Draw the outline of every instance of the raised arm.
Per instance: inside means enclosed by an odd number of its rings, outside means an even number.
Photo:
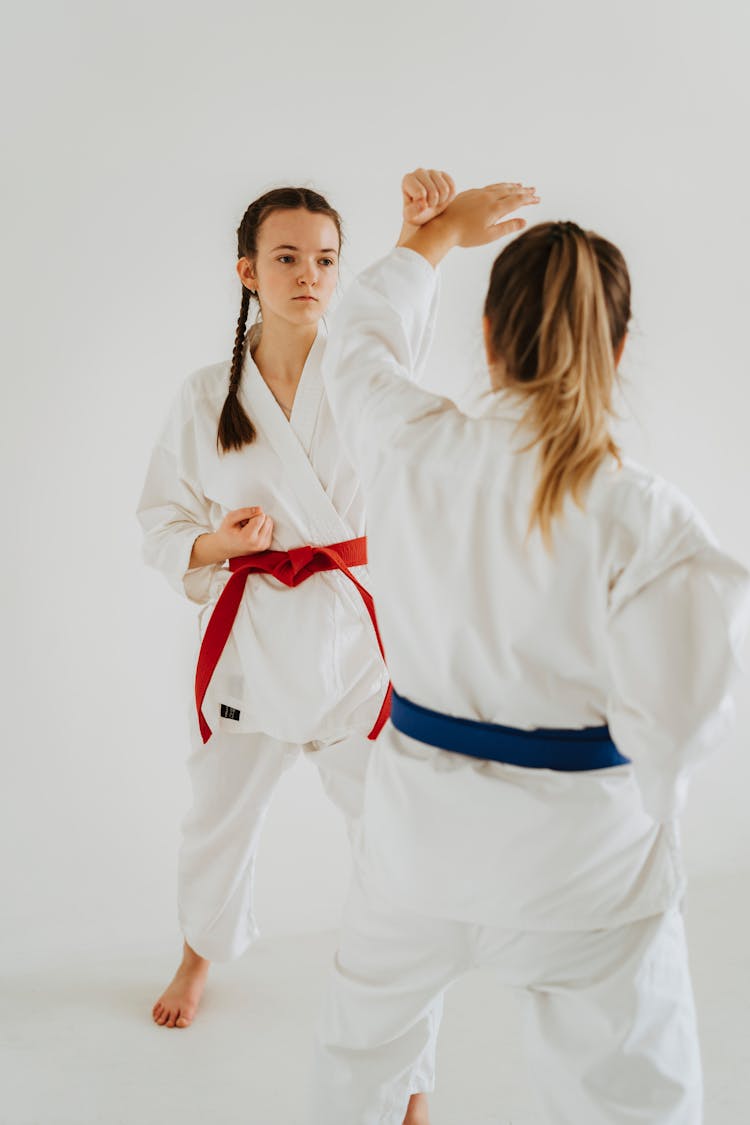
[[[366,486],[391,444],[405,427],[431,415],[457,409],[451,401],[417,387],[411,381],[423,357],[426,329],[436,296],[436,265],[452,246],[481,245],[519,229],[525,224],[520,218],[501,223],[502,217],[515,209],[537,201],[534,189],[506,184],[460,193],[438,213],[437,209],[453,190],[451,181],[434,195],[408,202],[405,190],[404,224],[398,245],[389,255],[363,272],[350,288],[337,311],[328,340],[323,368],[329,400],[348,454]],[[416,225],[420,215],[430,215],[423,225]]]

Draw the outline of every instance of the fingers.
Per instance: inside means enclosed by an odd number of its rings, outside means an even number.
[[[504,182],[487,185],[483,190],[494,192],[500,195],[508,195],[520,191],[534,191],[534,188],[526,186],[521,182]]]
[[[235,525],[239,524],[244,526],[247,521],[259,515],[263,514],[262,508],[258,506],[248,507],[233,510],[227,513],[225,520],[231,525]]]
[[[416,210],[416,214],[425,209],[443,208],[455,196],[455,185],[451,177],[446,173],[433,169],[419,168],[403,177],[402,188],[406,201],[406,206]]]
[[[423,214],[427,213],[427,204],[423,198],[418,201],[412,202],[405,202],[403,209],[403,217],[408,222],[419,223]]]
[[[418,180],[424,187],[426,194],[426,202],[428,207],[432,209],[436,208],[440,204],[441,189],[441,185],[438,179],[439,174],[433,170],[429,170],[419,169],[417,176]]]
[[[442,171],[441,175],[446,182],[448,186],[449,191],[451,198],[455,196],[456,192],[456,187],[453,178],[448,174]]]
[[[242,528],[246,538],[257,537],[261,534],[266,523],[271,518],[261,511],[259,514],[250,518]]]
[[[512,202],[517,200],[519,206],[526,202],[533,202],[539,200],[535,188],[522,185],[513,185],[499,184],[497,185],[490,185],[483,190],[499,202],[504,201]]]
[[[525,228],[526,220],[517,218],[501,221],[507,214],[522,207],[535,205],[541,201],[533,188],[516,188],[512,192],[505,193],[506,185],[497,185],[503,190],[498,192],[498,197],[495,204],[490,213],[490,221],[486,229],[486,241],[491,242],[508,235],[516,233]]]
[[[274,521],[263,510],[260,506],[234,509],[226,515],[222,524],[223,534],[228,557],[236,557],[240,555],[255,553],[269,549],[274,535]]]
[[[486,236],[486,243],[495,241],[502,237],[515,233],[525,228],[527,224],[525,219],[519,218],[515,218],[501,222],[496,222],[487,229]]]
[[[540,201],[535,188],[515,182],[502,182],[488,185],[484,188],[470,189],[459,194],[446,210],[445,214],[447,223],[456,239],[456,244],[465,247],[483,245],[523,229],[526,224],[524,220],[518,219],[503,221],[513,212]]]
[[[273,537],[274,523],[270,516],[262,514],[249,520],[242,530],[241,535],[242,546],[246,553],[252,553],[269,549]]]
[[[433,172],[435,182],[438,188],[439,196],[438,206],[439,210],[443,210],[452,200],[455,196],[456,192],[455,185],[451,177],[446,172]]]
[[[412,220],[417,219],[421,216],[423,222],[437,214],[441,213],[456,196],[455,182],[447,173],[433,169],[419,168],[404,177],[402,183],[404,198],[404,216]],[[516,206],[520,206],[539,201],[535,187],[516,182],[501,182],[490,184],[479,190],[490,195],[499,201],[504,200]]]
[[[270,516],[266,516],[263,525],[259,529],[257,535],[259,550],[265,550],[270,547],[273,535],[274,527],[274,523]]]
[[[491,211],[491,222],[495,225],[498,220],[511,211],[523,207],[537,204],[541,201],[533,188],[517,190],[508,194],[500,195]]]
[[[429,207],[434,207],[438,200],[438,190],[429,171],[419,167],[407,178],[409,182],[407,192],[414,203]]]

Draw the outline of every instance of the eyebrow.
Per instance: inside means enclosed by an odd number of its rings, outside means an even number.
[[[279,250],[288,250],[297,251],[299,248],[294,245],[280,245],[274,248],[270,253],[274,253]],[[325,248],[316,252],[326,254],[337,253],[338,251],[332,248]]]

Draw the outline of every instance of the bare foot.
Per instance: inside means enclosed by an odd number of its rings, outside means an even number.
[[[408,1105],[406,1115],[404,1119],[403,1125],[429,1125],[429,1108],[427,1095],[423,1093],[418,1093],[411,1096]]]
[[[185,942],[182,961],[173,979],[152,1009],[152,1017],[157,1024],[171,1028],[185,1028],[191,1025],[202,996],[209,968],[211,963],[199,955]]]

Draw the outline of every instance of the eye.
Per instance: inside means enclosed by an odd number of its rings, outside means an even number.
[[[285,264],[294,260],[291,255],[281,255],[277,260]]]
[[[335,266],[336,263],[334,259],[328,258],[324,258],[320,260],[323,265],[327,266],[325,267],[330,267]]]

